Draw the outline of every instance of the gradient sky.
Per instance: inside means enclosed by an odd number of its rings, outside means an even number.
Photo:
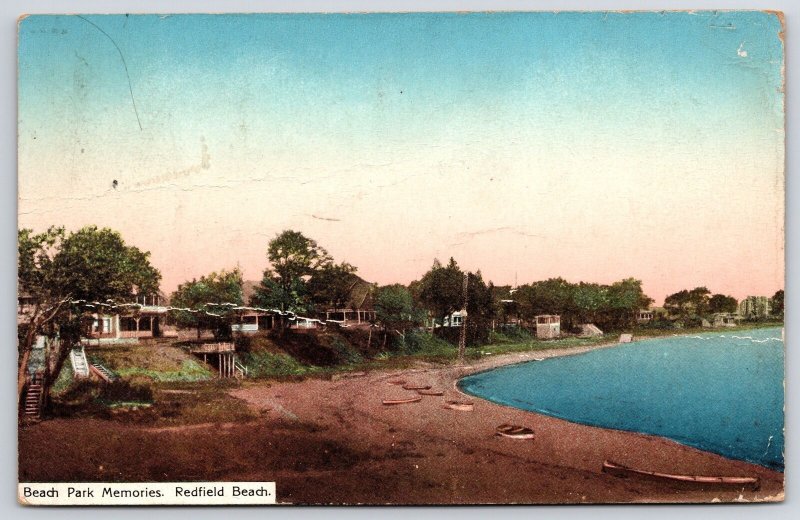
[[[660,303],[666,294],[699,285],[731,295],[771,294],[784,285],[784,132],[781,25],[776,15],[756,12],[662,13],[532,13],[336,15],[30,16],[19,24],[19,226],[43,229],[54,223],[74,230],[89,223],[115,228],[131,243],[151,253],[167,292],[184,280],[240,264],[246,279],[261,279],[268,241],[282,229],[298,229],[327,248],[336,259],[352,262],[367,281],[406,283],[421,276],[436,258],[454,257],[462,265],[501,285],[555,277],[606,283],[632,276],[643,280],[646,291]]]

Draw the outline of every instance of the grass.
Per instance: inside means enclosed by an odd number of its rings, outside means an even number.
[[[137,380],[148,380],[156,382],[195,382],[208,380],[213,378],[213,374],[207,367],[181,348],[165,344],[151,344],[121,345],[87,348],[87,354],[90,358],[98,360],[123,378]]]
[[[188,382],[207,381],[213,377],[212,372],[207,368],[198,362],[193,360],[184,360],[177,370],[156,370],[137,367],[128,367],[114,370],[121,378],[147,378],[157,382]]]
[[[51,389],[51,395],[56,396],[60,395],[67,391],[72,385],[74,381],[73,369],[69,356],[62,367],[62,369],[53,385]]]
[[[307,375],[319,370],[318,367],[311,366],[303,364],[287,354],[261,351],[257,352],[244,353],[239,357],[248,370],[248,377],[263,378]]]

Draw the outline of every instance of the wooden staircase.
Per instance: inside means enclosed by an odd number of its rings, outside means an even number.
[[[115,381],[119,378],[114,372],[107,368],[102,364],[93,362],[89,366],[91,372],[107,383],[110,383]]]
[[[90,370],[84,349],[82,348],[78,348],[72,349],[70,353],[70,358],[72,365],[73,373],[76,378],[85,378],[90,376]]]
[[[234,377],[238,379],[242,379],[247,377],[248,370],[246,366],[240,362],[237,358],[234,357]]]
[[[24,410],[23,414],[25,419],[35,421],[39,420],[41,416],[42,400],[43,394],[42,379],[41,374],[34,374],[26,390],[24,402]]]

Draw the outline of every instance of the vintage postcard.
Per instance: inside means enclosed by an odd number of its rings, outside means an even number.
[[[776,502],[784,499],[784,57],[782,13],[753,11],[565,12],[21,16],[18,25],[18,312],[19,502],[30,505],[251,504],[514,504],[695,502]]]

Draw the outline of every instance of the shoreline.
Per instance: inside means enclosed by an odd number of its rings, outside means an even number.
[[[498,406],[502,406],[525,411],[530,413],[544,416],[574,424],[592,427],[612,431],[617,431],[655,437],[693,449],[723,457],[728,460],[752,464],[768,470],[784,474],[786,468],[780,469],[772,468],[754,461],[732,457],[673,439],[656,433],[652,433],[635,430],[629,430],[609,427],[597,424],[584,423],[553,415],[540,411],[517,408],[512,405],[493,401],[483,397],[465,392],[458,386],[461,379],[497,369],[540,360],[584,354],[596,350],[633,344],[641,341],[650,340],[668,339],[677,337],[694,338],[702,334],[713,334],[721,331],[695,332],[690,333],[655,336],[646,336],[639,339],[635,339],[630,343],[613,342],[581,347],[568,348],[570,351],[582,349],[578,352],[572,352],[566,353],[556,352],[552,355],[532,358],[515,362],[502,362],[487,368],[482,368],[473,372],[467,373],[454,381],[454,389],[466,398],[479,399],[486,401]],[[551,349],[555,351],[568,349]],[[775,328],[784,329],[783,326]],[[743,329],[747,330],[759,330],[757,329]],[[552,351],[539,351],[543,353]],[[774,328],[772,327],[760,327],[764,328]]]
[[[230,414],[194,423],[176,424],[112,420],[95,417],[52,419],[19,430],[19,480],[35,482],[108,482],[276,481],[278,503],[321,505],[640,503],[770,502],[784,500],[784,474],[762,466],[713,454],[658,436],[585,425],[492,402],[460,391],[456,384],[461,377],[503,366],[621,346],[616,340],[594,344],[499,354],[471,360],[464,366],[415,360],[411,366],[390,367],[295,380],[248,380],[235,387],[208,387],[206,397],[222,395],[237,409],[248,409],[245,415]],[[601,471],[606,460],[629,467],[673,474],[759,477],[761,487],[757,490],[688,486],[636,478],[620,478]],[[495,428],[504,423],[533,429],[534,439],[520,440],[497,437]],[[416,391],[403,389],[400,380],[411,386],[429,386],[443,396],[424,395],[419,402],[386,406],[382,400],[401,400],[420,396]],[[471,412],[445,408],[447,400],[473,401]]]
[[[330,380],[312,379],[268,385],[252,382],[230,393],[279,422],[304,422],[333,433],[338,442],[364,447],[373,459],[398,445],[411,447],[414,473],[424,468],[427,482],[454,479],[470,492],[437,494],[412,482],[402,481],[412,494],[399,495],[386,490],[352,491],[348,496],[331,490],[332,496],[304,491],[294,493],[304,503],[566,503],[782,501],[784,474],[750,462],[732,459],[650,434],[592,426],[495,403],[463,392],[456,386],[460,378],[480,372],[533,360],[573,355],[624,345],[616,341],[593,345],[501,354],[462,365],[435,366],[424,361],[409,369],[376,370],[357,376]],[[602,464],[606,459],[631,467],[676,474],[758,476],[762,486],[756,491],[695,488],[678,490],[667,484],[612,477],[602,472]],[[381,399],[402,399],[417,395],[393,383],[401,380],[414,385],[429,385],[445,394],[441,397],[423,397],[421,402],[385,407]],[[494,428],[503,422],[529,427],[536,433],[532,442],[496,438]],[[477,464],[489,467],[476,482],[464,483],[458,468],[469,468]],[[405,457],[398,457],[398,464],[377,461],[362,463],[367,468],[381,467],[381,472],[398,472]],[[475,409],[470,412],[444,409],[446,400],[471,400]],[[521,483],[512,477],[521,470],[526,476]]]

